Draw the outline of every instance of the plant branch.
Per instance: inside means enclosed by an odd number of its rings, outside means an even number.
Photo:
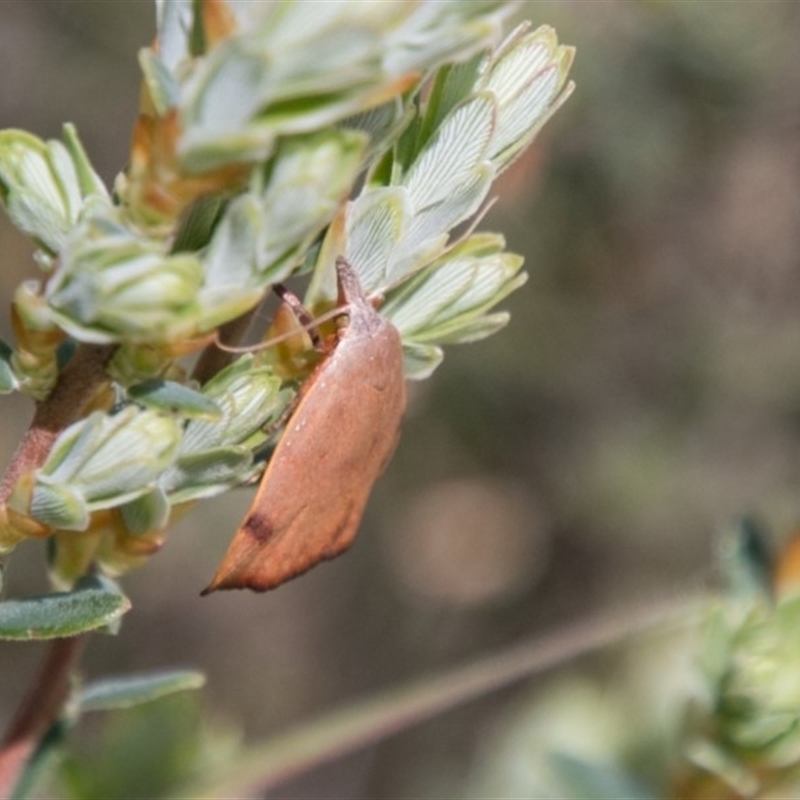
[[[58,717],[68,694],[70,675],[85,642],[84,636],[53,640],[41,668],[11,723],[0,750],[0,800],[8,800],[41,739]]]
[[[102,384],[107,381],[105,366],[114,346],[80,345],[61,373],[49,397],[38,404],[31,425],[21,440],[0,484],[0,503],[8,498],[19,475],[41,466],[59,433],[80,415]],[[42,737],[59,715],[68,692],[70,674],[79,657],[85,637],[55,639],[50,645],[42,667],[24,698],[11,724],[0,748],[0,800],[8,799]]]
[[[108,380],[105,371],[105,366],[113,350],[112,345],[81,345],[62,371],[53,390],[46,400],[38,403],[32,423],[20,442],[0,484],[0,502],[6,501],[19,476],[41,465],[49,452],[54,440],[65,427],[78,418],[99,387]]]

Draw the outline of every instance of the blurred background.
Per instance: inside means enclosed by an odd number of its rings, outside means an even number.
[[[713,570],[715,534],[734,516],[752,512],[782,538],[800,524],[800,53],[800,3],[584,1],[523,3],[522,17],[555,26],[560,41],[578,47],[572,75],[578,90],[496,187],[500,199],[481,227],[505,233],[510,248],[525,255],[530,281],[504,304],[513,316],[508,328],[486,342],[450,349],[439,371],[413,388],[400,447],[373,495],[355,546],[346,556],[264,596],[242,593],[199,597],[252,495],[246,490],[198,506],[172,533],[163,552],[123,582],[134,605],[117,638],[94,637],[84,661],[87,676],[176,665],[197,666],[209,675],[200,709],[176,699],[181,714],[149,710],[164,736],[187,745],[204,725],[219,742],[260,739],[348,700],[530,637],[602,608],[628,608],[706,581]],[[0,5],[0,124],[55,138],[63,121],[74,122],[95,165],[108,183],[124,165],[138,93],[137,49],[150,41],[154,24],[151,2],[122,0],[4,0]],[[417,798],[476,794],[499,742],[530,688],[510,689],[441,716],[283,787],[280,797]],[[12,713],[15,686],[22,687],[44,651],[38,644],[0,643],[0,724]],[[92,720],[75,734],[75,751],[96,754],[130,745],[145,717],[122,715],[112,721]],[[18,281],[34,275],[29,244],[0,219],[0,294],[6,306]],[[46,588],[42,554],[33,543],[18,549],[8,576],[9,595],[29,594]],[[24,397],[1,398],[0,461],[6,463],[33,410]],[[611,655],[579,664],[601,676],[620,673]],[[128,779],[145,797],[150,790],[140,768]],[[11,336],[3,313],[0,336]],[[149,739],[155,761],[160,739]]]

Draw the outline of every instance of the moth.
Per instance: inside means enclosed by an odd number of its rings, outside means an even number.
[[[406,402],[401,338],[393,324],[377,312],[363,291],[354,268],[342,256],[336,261],[338,300],[347,323],[340,327],[333,347],[301,385],[298,405],[291,415],[264,474],[255,497],[204,595],[219,589],[248,588],[259,592],[272,589],[327,559],[335,558],[351,545],[372,487],[395,449]]]

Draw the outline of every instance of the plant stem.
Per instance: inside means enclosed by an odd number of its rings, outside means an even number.
[[[81,345],[62,371],[50,395],[37,405],[32,423],[20,442],[0,484],[0,503],[5,502],[19,476],[42,465],[55,439],[64,428],[80,416],[107,378],[104,368],[114,346]],[[9,798],[42,737],[58,717],[68,694],[70,674],[81,652],[86,637],[72,637],[53,640],[50,644],[41,669],[24,698],[0,747],[0,800]]]
[[[0,502],[6,501],[18,477],[22,474],[35,468],[43,463],[56,437],[66,426],[75,421],[95,394],[99,387],[108,380],[105,371],[105,365],[113,350],[113,346],[81,345],[62,371],[51,393],[46,400],[38,403],[32,423],[20,442],[0,484]]]
[[[50,645],[41,668],[11,723],[0,748],[0,800],[8,800],[41,739],[60,714],[68,693],[70,675],[85,642],[85,636],[56,639]]]

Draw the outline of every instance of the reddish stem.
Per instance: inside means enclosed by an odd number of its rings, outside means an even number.
[[[0,800],[8,800],[19,780],[27,763],[35,751],[41,739],[58,717],[68,694],[70,674],[80,654],[85,638],[80,636],[53,640],[41,668],[11,723],[0,750]]]
[[[0,483],[0,503],[6,500],[19,477],[41,465],[59,433],[82,414],[100,386],[107,381],[105,366],[113,350],[112,346],[81,345],[64,368],[50,396],[38,404],[30,427],[23,437]],[[10,797],[26,765],[36,749],[42,737],[59,716],[68,694],[70,674],[79,657],[85,637],[55,639],[50,645],[41,669],[24,698],[10,726],[0,749],[0,800]]]
[[[78,418],[101,384],[107,381],[105,366],[113,350],[113,346],[81,345],[61,373],[53,390],[47,399],[38,404],[30,427],[21,440],[0,484],[0,502],[4,502],[8,497],[18,477],[42,464],[55,439],[64,428]]]

